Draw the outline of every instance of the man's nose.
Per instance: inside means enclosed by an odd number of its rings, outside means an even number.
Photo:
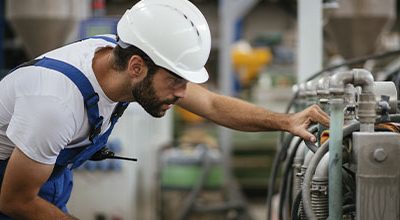
[[[181,84],[183,85],[178,86],[180,87],[175,88],[174,92],[174,96],[178,98],[184,98],[186,94],[187,82],[183,83]]]

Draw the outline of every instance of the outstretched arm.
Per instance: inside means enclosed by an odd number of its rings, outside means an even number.
[[[38,193],[41,187],[48,179],[53,169],[53,165],[48,165],[39,163],[27,157],[22,151],[17,148],[15,148],[11,156],[6,169],[1,189],[0,198],[0,211],[14,219],[51,219],[70,220],[75,218],[64,213],[55,206],[48,202],[38,196]]]
[[[178,102],[178,105],[194,113],[204,117],[220,125],[237,130],[246,131],[275,131],[279,130],[283,131],[287,131],[293,134],[308,140],[315,141],[315,137],[307,131],[307,127],[314,122],[319,122],[326,126],[329,126],[329,116],[316,105],[310,107],[299,113],[289,114],[276,113],[238,99],[217,94],[210,91],[196,84],[188,83],[187,87],[186,96]]]

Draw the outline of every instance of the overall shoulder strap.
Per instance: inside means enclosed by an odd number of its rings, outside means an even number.
[[[75,148],[66,148],[62,150],[57,158],[56,164],[58,165],[65,166],[72,163],[72,168],[78,167],[103,147],[107,142],[109,136],[115,124],[129,104],[128,102],[122,102],[118,103],[111,117],[111,123],[109,129],[104,134],[100,135],[102,123],[103,123],[103,117],[99,115],[99,109],[98,104],[99,98],[98,94],[94,91],[93,87],[87,77],[77,68],[72,65],[60,60],[44,57],[44,58],[32,61],[20,67],[32,65],[51,69],[63,74],[71,80],[77,87],[82,95],[87,113],[90,129],[89,138],[92,144],[83,147]],[[105,36],[95,36],[87,39],[102,39],[109,42],[116,43],[115,39]]]
[[[100,133],[103,120],[103,117],[99,115],[99,109],[97,104],[99,100],[99,96],[94,90],[90,82],[86,76],[78,69],[70,64],[62,61],[50,58],[45,57],[36,62],[33,66],[39,66],[47,68],[54,70],[63,74],[71,80],[77,87],[83,96],[85,108],[87,109],[88,120],[91,128],[90,133],[90,139],[91,141]]]

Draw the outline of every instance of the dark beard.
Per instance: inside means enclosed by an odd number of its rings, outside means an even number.
[[[164,102],[160,101],[156,95],[156,93],[152,83],[153,75],[152,73],[151,75],[147,75],[132,91],[132,94],[135,100],[144,108],[146,112],[155,117],[159,118],[165,115],[165,111],[162,111],[161,106],[162,108],[163,103]]]

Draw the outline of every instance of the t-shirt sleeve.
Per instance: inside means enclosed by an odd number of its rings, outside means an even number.
[[[27,96],[17,98],[14,109],[13,115],[7,129],[6,134],[8,137],[25,155],[34,160],[46,164],[54,164],[60,151],[71,141],[75,130],[75,119],[74,121],[73,113],[59,98],[50,96]]]

